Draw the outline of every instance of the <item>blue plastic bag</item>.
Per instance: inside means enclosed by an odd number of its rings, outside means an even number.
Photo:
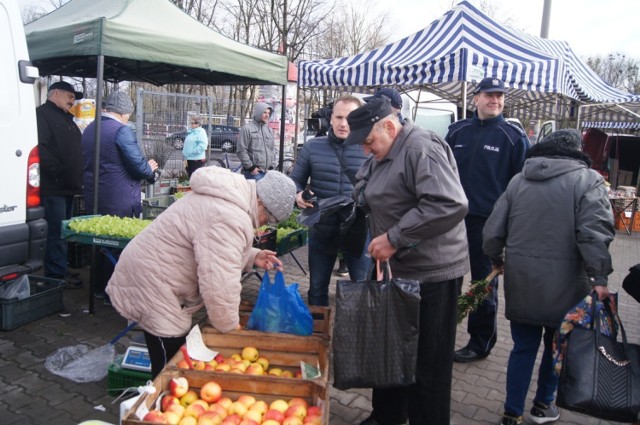
[[[287,333],[304,336],[311,335],[313,330],[313,319],[309,310],[298,293],[298,282],[286,286],[282,272],[277,271],[272,285],[268,272],[264,274],[256,303],[247,324],[248,329],[270,332]]]

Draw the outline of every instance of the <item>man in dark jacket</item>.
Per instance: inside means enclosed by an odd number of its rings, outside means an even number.
[[[151,184],[154,180],[154,173],[158,166],[155,160],[146,160],[140,149],[133,132],[126,124],[134,108],[133,104],[129,96],[122,92],[114,92],[107,97],[101,121],[101,129],[98,198],[98,214],[122,217],[140,217],[142,211],[141,200],[141,180],[146,180]],[[92,213],[94,209],[94,186],[95,122],[91,122],[82,136],[82,155],[84,159],[84,195],[86,210]],[[93,265],[97,270],[95,288],[96,297],[105,299],[105,305],[111,304],[104,292],[107,283],[113,272],[114,265],[105,256],[101,255],[97,259],[97,264]]]
[[[496,78],[485,78],[480,82],[475,91],[473,100],[476,107],[473,117],[452,124],[445,139],[451,147],[457,163],[461,182],[469,202],[469,212],[465,218],[471,266],[471,281],[484,279],[491,271],[491,261],[482,251],[482,230],[495,202],[506,188],[511,178],[521,170],[529,144],[524,132],[504,119],[502,114],[506,89],[502,81]],[[456,351],[453,359],[457,362],[470,362],[487,357],[497,340],[498,280],[496,276],[490,284],[492,292],[475,312],[470,313],[468,320],[468,331],[470,338],[466,346]]]
[[[254,107],[254,112],[253,119],[245,124],[240,130],[239,137],[237,144],[237,155],[243,167],[243,175],[248,179],[260,180],[268,170],[274,169],[276,167],[274,134],[268,124],[270,115],[273,111],[272,107],[265,103],[259,102]]]
[[[451,382],[457,320],[457,297],[461,287],[463,276],[469,271],[468,250],[464,221],[469,206],[459,179],[454,157],[448,145],[434,133],[417,127],[412,123],[401,124],[388,99],[376,99],[349,114],[348,119],[351,131],[346,144],[361,144],[365,154],[370,154],[359,172],[358,192],[371,210],[370,230],[372,239],[367,250],[374,259],[389,263],[393,277],[418,280],[420,284],[420,307],[419,338],[416,369],[416,383],[407,387],[375,388],[372,394],[373,413],[360,425],[393,425],[404,424],[408,418],[410,424],[431,425],[449,425],[450,418]]]
[[[40,158],[41,192],[48,228],[44,268],[45,276],[65,280],[66,288],[82,288],[82,281],[77,278],[77,274],[70,274],[67,268],[67,245],[65,240],[61,238],[61,221],[71,219],[74,195],[82,195],[82,178],[81,131],[73,120],[73,116],[69,111],[75,100],[82,99],[83,94],[74,90],[71,84],[62,81],[54,83],[49,87],[46,103],[36,108],[38,131],[38,142]]]
[[[553,402],[559,378],[553,371],[553,344],[554,336],[567,312],[593,290],[597,292],[599,299],[603,300],[609,295],[607,287],[608,275],[613,271],[609,246],[615,235],[612,212],[603,177],[590,168],[591,161],[581,150],[581,134],[575,129],[555,131],[530,150],[521,173],[515,176],[496,203],[483,231],[484,251],[496,265],[504,264],[505,316],[510,321],[511,333],[514,345],[509,357],[507,373],[505,410],[501,425],[518,425],[524,423],[523,415],[526,398],[541,340],[545,343],[538,373],[537,388],[529,422],[540,424],[557,421],[560,415]]]
[[[303,145],[290,176],[296,185],[297,191],[296,203],[302,209],[314,207],[314,203],[303,198],[303,193],[309,180],[311,194],[319,200],[341,195],[350,196],[354,189],[355,175],[366,158],[359,146],[345,146],[344,141],[349,134],[347,115],[361,105],[361,100],[352,96],[343,96],[334,103],[330,121],[331,126],[327,136],[316,137]],[[309,229],[308,260],[310,275],[310,285],[308,295],[309,305],[328,306],[328,290],[334,265],[336,261],[338,247],[334,244],[340,233],[340,218],[337,213],[323,218],[314,226]],[[366,253],[366,245],[359,254],[343,252],[344,257],[351,280],[356,281],[364,280],[371,261]]]

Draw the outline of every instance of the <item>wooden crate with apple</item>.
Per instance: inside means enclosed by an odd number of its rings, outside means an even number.
[[[330,340],[332,336],[333,322],[333,313],[331,307],[315,306],[308,306],[313,318],[313,335],[320,336]],[[239,307],[240,322],[241,326],[245,327],[254,308],[254,304],[243,300]]]
[[[294,384],[256,379],[251,381],[232,374],[204,374],[186,370],[164,370],[154,381],[155,393],[145,394],[122,416],[122,425],[134,425],[158,423],[179,423],[215,424],[226,423],[233,424],[324,425],[329,425],[329,401],[324,388],[311,381],[300,381]],[[185,421],[184,417],[194,417]]]
[[[241,378],[249,380],[266,380],[275,384],[303,381],[311,381],[323,388],[328,388],[330,340],[321,335],[301,336],[277,333],[271,333],[248,330],[236,330],[223,334],[211,327],[203,327],[201,331],[205,345],[220,354],[214,360],[208,363],[196,361],[192,363],[194,372],[210,376],[236,374]],[[178,352],[165,368],[171,370],[190,368],[182,352]],[[313,378],[302,378],[301,361],[319,370],[320,376]]]

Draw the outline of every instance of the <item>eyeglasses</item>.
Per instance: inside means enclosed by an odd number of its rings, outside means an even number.
[[[274,225],[278,223],[278,220],[270,213],[266,207],[265,206],[265,211],[267,215],[267,220],[268,224]]]

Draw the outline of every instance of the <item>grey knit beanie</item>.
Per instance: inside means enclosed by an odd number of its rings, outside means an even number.
[[[582,151],[582,135],[578,130],[574,129],[561,129],[554,132],[544,138],[540,143],[554,143],[561,147],[566,149],[573,150]]]
[[[134,110],[134,106],[129,96],[122,92],[117,91],[110,94],[107,98],[104,108],[108,111],[123,115],[126,114],[131,114]]]
[[[296,188],[294,182],[288,177],[280,172],[271,170],[267,172],[263,178],[257,181],[256,186],[257,195],[267,209],[275,218],[279,223],[289,217],[292,212],[296,195]]]

